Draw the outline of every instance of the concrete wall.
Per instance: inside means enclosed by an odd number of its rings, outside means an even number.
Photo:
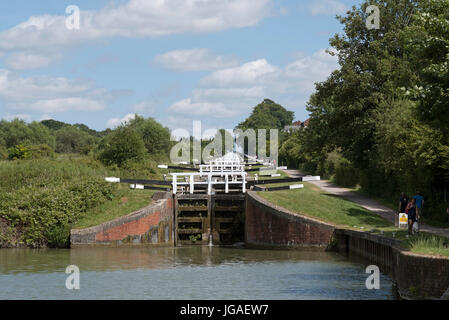
[[[254,192],[248,190],[246,200],[245,239],[246,244],[250,246],[285,247],[319,247],[326,248],[330,241],[335,228],[333,225],[321,222],[312,218],[305,217],[291,212],[284,208],[271,204],[259,196]]]
[[[155,194],[153,202],[148,206],[127,215],[90,228],[82,229],[71,229],[71,247],[93,245],[174,245],[173,224],[173,200],[170,194]]]
[[[394,281],[399,294],[403,298],[415,298],[440,299],[449,287],[449,258],[420,255],[405,251],[401,249],[398,241],[379,236],[357,231],[339,229],[335,231],[335,237],[339,251],[364,258],[370,263],[378,266],[382,271],[390,274]]]

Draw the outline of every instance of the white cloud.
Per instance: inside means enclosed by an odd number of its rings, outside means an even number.
[[[321,15],[319,14],[330,15],[341,14],[345,12],[347,10],[346,6],[342,3],[336,0],[318,0],[313,2],[313,3],[309,8],[312,15]]]
[[[35,102],[30,105],[30,109],[36,111],[47,113],[52,113],[72,111],[79,111],[94,112],[104,110],[106,107],[104,103],[90,99],[77,97],[68,97],[70,98],[50,99],[46,100],[42,100]]]
[[[15,70],[33,69],[48,66],[52,61],[58,60],[58,56],[43,55],[33,54],[22,52],[18,52],[10,55],[6,58],[5,62],[8,67]]]
[[[114,97],[114,93],[102,88],[97,88],[91,81],[81,80],[72,80],[60,77],[36,76],[25,78],[19,76],[13,72],[4,69],[0,69],[0,99],[4,100],[7,107],[14,110],[24,110],[30,112],[50,113],[72,111],[85,111],[94,112],[106,109],[106,102]]]
[[[266,98],[274,99],[284,103],[290,103],[284,106],[291,109],[303,107],[315,88],[314,83],[326,80],[332,71],[338,68],[337,57],[329,55],[324,49],[318,51],[311,55],[301,54],[293,61],[284,67],[272,65],[265,59],[261,59],[245,63],[240,66],[216,71],[205,77],[199,82],[199,86],[192,91],[192,97],[177,102],[169,108],[169,112],[190,115],[216,117],[214,118],[232,117],[245,114],[252,107]]]
[[[140,0],[129,0],[128,2],[118,5],[110,5],[97,11],[80,11],[80,30],[70,30],[66,28],[66,16],[45,15],[34,16],[10,29],[0,32],[0,52],[19,52],[23,55],[28,54],[29,65],[34,68],[45,63],[42,57],[48,54],[60,53],[65,49],[82,44],[112,37],[156,37],[174,34],[218,32],[228,29],[253,26],[272,12],[272,0],[160,0],[156,1]]]
[[[114,118],[107,121],[107,127],[112,129],[117,127],[121,125],[122,124],[124,124],[135,118],[135,114],[128,114],[121,118]]]
[[[169,111],[176,113],[193,115],[198,116],[205,116],[210,115],[216,117],[228,117],[236,115],[235,111],[228,109],[223,103],[199,102],[193,102],[190,98],[186,98],[188,99],[181,100],[170,106]]]
[[[204,48],[198,48],[200,49],[182,50],[171,51],[156,57],[155,62],[170,70],[181,71],[192,71],[213,70],[227,68],[236,66],[239,63],[237,57],[216,55],[210,49]]]
[[[220,70],[214,72],[210,75],[204,78],[200,83],[204,86],[213,85],[219,87],[230,87],[238,85],[247,85],[249,84],[254,85],[260,83],[262,83],[268,79],[276,76],[279,72],[278,68],[269,64],[264,58],[256,61],[249,62],[237,67]]]

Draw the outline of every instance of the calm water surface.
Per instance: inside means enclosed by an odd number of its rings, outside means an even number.
[[[53,249],[41,250],[19,249],[0,249],[0,299],[393,299],[391,277],[381,274],[381,290],[367,290],[364,284],[368,276],[365,272],[366,264],[350,260],[344,256],[334,253],[315,251],[289,251],[255,250],[212,247],[186,247],[184,248],[93,248],[66,250]],[[64,272],[68,265],[77,265],[80,269],[80,290],[67,290],[65,284],[68,275]]]

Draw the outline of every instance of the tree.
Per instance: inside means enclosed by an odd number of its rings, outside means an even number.
[[[170,136],[170,130],[162,125],[152,118],[148,118],[146,119],[137,115],[126,125],[138,132],[142,138],[146,148],[149,154],[168,154],[171,146]]]
[[[283,135],[282,131],[286,125],[290,125],[294,118],[294,112],[286,110],[285,108],[269,99],[266,99],[256,106],[254,108],[250,116],[244,121],[238,124],[235,129],[236,135],[239,138],[238,129],[242,130],[243,132],[249,129],[257,130],[262,129],[266,129],[266,148],[265,155],[270,154],[270,130],[275,129],[279,130],[281,134],[279,135],[281,143],[283,140]],[[253,153],[248,150],[249,145],[245,143],[242,147],[245,154],[249,154]],[[259,136],[256,131],[256,143],[259,144],[258,140]],[[257,155],[260,156],[258,153],[257,151]]]
[[[66,125],[59,129],[54,132],[56,139],[56,152],[61,153],[86,153],[86,151],[93,150],[98,139],[90,135],[86,132],[74,126]]]
[[[402,94],[397,88],[411,86],[416,82],[415,61],[407,56],[402,30],[413,22],[413,18],[416,11],[418,0],[377,0],[363,3],[359,8],[354,7],[343,17],[337,17],[344,26],[344,34],[338,34],[329,40],[333,48],[331,54],[337,56],[341,68],[333,72],[327,80],[317,85],[315,94],[311,98],[307,108],[311,113],[312,117],[320,120],[328,129],[323,131],[327,142],[340,148],[343,155],[358,167],[366,169],[370,167],[370,160],[375,156],[374,141],[375,124],[372,120],[373,111],[378,107],[380,101],[384,101],[390,97],[399,98]],[[367,17],[366,9],[369,4],[377,5],[380,9],[381,15],[380,30],[367,30],[365,23]],[[318,121],[311,121],[313,126]]]
[[[15,119],[10,122],[4,120],[0,121],[0,139],[4,144],[6,148],[11,148],[21,144],[27,145],[42,144],[46,144],[54,148],[55,144],[55,140],[50,131],[43,125],[41,123],[35,122],[28,124],[24,121],[19,119]]]
[[[285,108],[269,99],[264,99],[264,101],[256,106],[254,108],[250,116],[244,121],[238,124],[236,128],[244,130],[251,129],[275,129],[282,130],[284,126],[289,125],[292,123],[294,116],[294,112],[289,111],[285,109]]]
[[[133,129],[127,126],[120,126],[102,140],[99,145],[98,152],[99,150],[98,157],[100,161],[107,165],[112,165],[114,164],[120,167],[131,161],[142,161],[147,154],[144,143],[140,135]]]
[[[449,136],[449,127],[448,123],[449,115],[449,6],[449,0],[423,0],[421,4],[422,9],[415,15],[415,23],[404,32],[407,38],[407,42],[410,53],[416,55],[416,59],[418,67],[419,84],[409,89],[410,95],[418,101],[418,115],[422,120],[431,125],[438,128],[446,137]]]

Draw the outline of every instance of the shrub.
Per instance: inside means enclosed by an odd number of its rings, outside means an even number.
[[[112,133],[105,137],[103,141],[100,142],[98,158],[100,161],[107,165],[113,165],[115,164],[121,168],[125,163],[132,161],[142,161],[147,154],[144,143],[140,135],[133,129],[125,126],[121,126],[113,131]]]
[[[49,145],[45,144],[38,144],[40,145],[35,145],[30,147],[31,157],[34,159],[39,159],[47,157],[52,157],[54,156],[54,152],[53,150]]]
[[[30,159],[31,157],[31,148],[25,145],[16,145],[16,146],[9,149],[8,155],[8,159],[13,160],[19,160]]]
[[[51,246],[56,247],[64,247],[68,246],[70,226],[77,221],[87,210],[113,198],[117,185],[104,182],[104,176],[108,173],[102,168],[91,168],[86,161],[70,160],[55,160],[44,159],[38,160],[7,162],[0,163],[0,220],[6,225],[17,231],[17,236],[0,238],[1,246],[15,245],[7,241],[19,242],[31,247]]]
[[[346,187],[354,187],[359,182],[359,178],[357,170],[355,169],[349,161],[343,158],[339,160],[338,160],[335,165],[335,172],[334,179],[335,183],[341,186]]]
[[[8,153],[5,147],[1,146],[0,147],[0,160],[4,160],[8,159]]]

